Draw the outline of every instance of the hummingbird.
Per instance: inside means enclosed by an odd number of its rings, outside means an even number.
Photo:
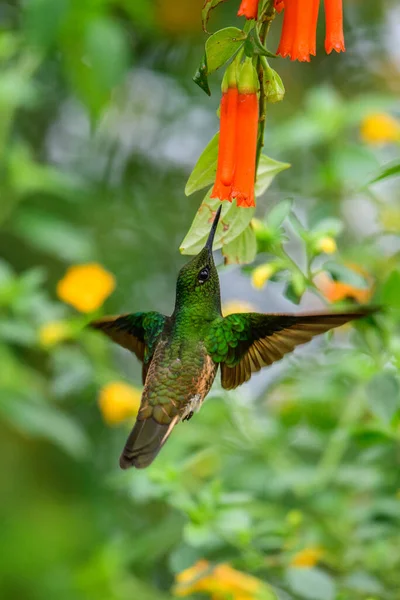
[[[341,313],[320,312],[305,314],[266,314],[251,312],[222,316],[219,279],[213,256],[213,242],[221,212],[221,205],[216,212],[205,247],[180,270],[177,280],[175,307],[171,317],[152,311],[104,317],[91,323],[91,327],[102,332],[118,344],[134,353],[142,364],[143,392],[136,422],[128,438],[120,458],[120,468],[125,469],[130,467],[145,468],[151,464],[179,422],[188,420],[199,410],[213,383],[219,367],[222,387],[230,391],[249,380],[252,374],[280,359],[296,347],[331,329],[370,314],[374,309],[367,308]]]

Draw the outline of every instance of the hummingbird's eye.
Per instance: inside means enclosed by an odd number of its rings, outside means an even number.
[[[206,267],[199,272],[198,276],[198,280],[200,284],[202,284],[206,282],[209,278],[209,269],[210,268]]]

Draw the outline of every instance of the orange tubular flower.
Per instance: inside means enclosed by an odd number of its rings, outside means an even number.
[[[310,55],[316,55],[316,32],[320,0],[274,0],[275,9],[279,12],[285,7],[281,38],[277,52],[283,57],[289,56],[291,60],[310,61]],[[343,32],[342,0],[324,0],[325,8],[326,30],[325,46],[326,52],[330,53],[333,49],[338,52],[345,51]]]
[[[236,78],[236,65],[231,65],[226,72],[222,84],[222,97],[220,111],[220,130],[218,156],[217,170],[215,183],[211,195],[212,198],[218,198],[221,200],[231,200],[230,196],[231,192],[235,166],[235,139],[237,115],[238,93]]]
[[[258,107],[257,84],[257,77],[251,59],[246,59],[241,70],[238,86],[239,90],[237,114],[237,123],[235,147],[236,162],[231,197],[237,199],[237,206],[249,207],[255,206],[254,195],[254,187],[256,167],[256,161],[258,126],[259,111]]]
[[[336,52],[345,51],[344,37],[343,32],[343,19],[342,0],[324,0],[326,25],[325,50],[329,55],[334,49]]]
[[[258,8],[259,0],[242,0],[238,12],[238,16],[244,16],[248,19],[257,19],[258,13]]]

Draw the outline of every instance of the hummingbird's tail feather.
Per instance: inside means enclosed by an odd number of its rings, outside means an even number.
[[[179,420],[179,416],[175,416],[172,420],[170,424],[161,424],[150,418],[143,420],[137,420],[128,438],[120,458],[119,464],[122,469],[126,469],[132,466],[139,468],[145,468],[151,464],[168,438],[173,429]]]

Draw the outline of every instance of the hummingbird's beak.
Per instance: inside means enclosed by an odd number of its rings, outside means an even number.
[[[214,219],[205,247],[206,248],[211,252],[212,252],[213,243],[215,234],[218,224],[221,212],[222,207],[222,203],[221,203],[215,215]]]

